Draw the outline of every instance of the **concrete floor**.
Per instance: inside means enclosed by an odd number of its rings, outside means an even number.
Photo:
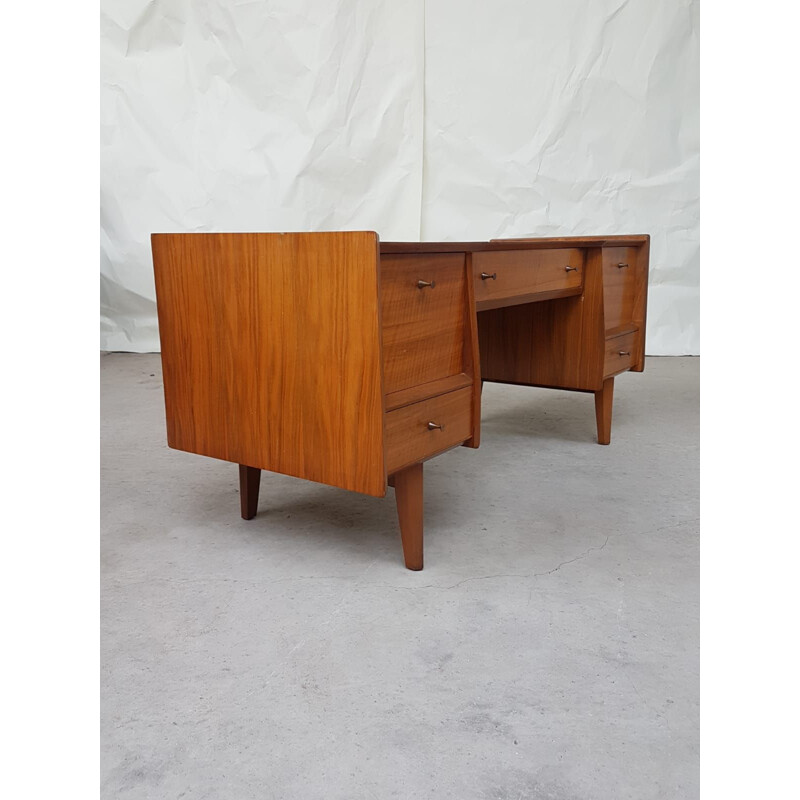
[[[356,798],[538,800],[693,798],[698,796],[698,359],[650,358],[645,373],[618,378],[611,447],[596,445],[592,396],[486,384],[480,450],[459,448],[426,464],[425,570],[415,574],[403,568],[393,495],[376,499],[264,472],[259,515],[250,523],[239,519],[237,469],[233,465],[166,448],[159,357],[113,353],[102,357],[102,797],[107,798],[334,800]]]

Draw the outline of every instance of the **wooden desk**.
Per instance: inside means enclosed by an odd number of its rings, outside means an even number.
[[[250,520],[256,513],[262,468],[380,497],[394,485],[406,567],[422,569],[423,499],[422,462],[457,445],[479,446],[481,386],[484,380],[594,392],[599,443],[609,444],[614,376],[626,370],[643,371],[649,236],[578,237],[462,243],[381,243],[374,232],[153,234],[152,242],[162,354],[168,442],[170,447],[239,463],[242,517]]]

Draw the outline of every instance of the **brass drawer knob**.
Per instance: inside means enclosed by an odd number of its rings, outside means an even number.
[[[577,271],[578,269],[579,268],[575,267],[567,265],[565,268],[565,271],[568,272],[573,271]]]
[[[617,266],[618,269],[628,268],[629,266],[629,264],[625,263],[618,263]]]
[[[619,356],[628,356],[630,355],[630,351],[619,351]]]
[[[480,277],[482,280],[493,279],[491,280],[496,280],[497,276],[496,272],[490,274],[485,272],[481,272]]]
[[[435,288],[435,281],[428,282],[423,280],[417,280],[417,287],[421,289],[426,287]]]
[[[444,429],[444,425],[441,425],[434,422],[428,422],[427,427],[429,430],[433,430],[438,429],[443,431]]]

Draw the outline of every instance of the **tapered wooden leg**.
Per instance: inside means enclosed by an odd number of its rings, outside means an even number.
[[[598,444],[610,445],[611,435],[612,409],[613,401],[614,377],[605,380],[602,389],[595,393],[595,403]]]
[[[423,466],[421,462],[395,473],[394,478],[396,500],[405,564],[409,570],[422,570],[423,566]]]
[[[243,519],[249,520],[256,516],[258,503],[261,469],[239,464],[239,471],[240,494],[241,508],[241,515]]]

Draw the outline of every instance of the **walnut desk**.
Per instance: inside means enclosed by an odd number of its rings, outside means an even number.
[[[250,520],[256,513],[262,468],[379,497],[394,486],[406,567],[423,568],[423,461],[459,445],[479,446],[482,380],[594,392],[599,443],[609,444],[614,376],[626,370],[643,371],[649,236],[570,237],[463,243],[382,243],[375,232],[221,233],[153,234],[152,242],[162,356],[168,442],[171,447],[239,464],[242,517]]]

